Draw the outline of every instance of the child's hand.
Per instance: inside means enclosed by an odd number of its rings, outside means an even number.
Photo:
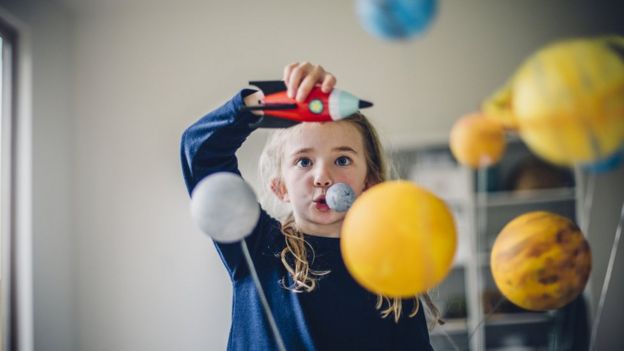
[[[329,93],[333,89],[336,83],[336,79],[331,73],[327,72],[319,65],[314,65],[308,62],[297,63],[288,64],[284,69],[283,80],[288,88],[287,95],[291,98],[295,97],[298,102],[304,101],[314,86],[320,83],[322,92]]]
[[[263,104],[264,96],[260,90],[256,92],[249,95],[244,98],[244,102],[245,106],[249,107],[258,106]],[[252,110],[251,112],[254,114],[259,116],[264,115],[264,112],[261,110]]]

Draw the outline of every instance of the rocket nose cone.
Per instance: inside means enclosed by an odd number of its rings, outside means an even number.
[[[359,100],[358,106],[360,109],[365,108],[367,108],[373,106],[373,103],[370,102],[365,100]]]

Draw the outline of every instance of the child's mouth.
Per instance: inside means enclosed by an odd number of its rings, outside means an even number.
[[[325,196],[320,196],[315,199],[314,200],[315,205],[316,209],[324,212],[330,210],[330,209],[326,202]]]

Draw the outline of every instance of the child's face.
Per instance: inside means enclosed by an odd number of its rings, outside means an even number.
[[[285,143],[281,174],[283,178],[274,185],[274,190],[280,199],[291,204],[296,223],[303,232],[311,235],[334,236],[339,236],[340,230],[345,214],[331,210],[325,202],[325,195],[328,188],[332,185],[339,182],[349,184],[357,196],[367,188],[367,168],[364,145],[361,134],[355,126],[346,122],[335,122],[333,123],[306,123],[302,125],[287,138]]]

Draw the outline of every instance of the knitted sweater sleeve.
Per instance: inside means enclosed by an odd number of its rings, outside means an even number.
[[[230,172],[240,175],[237,159],[235,153],[250,134],[255,128],[251,126],[257,121],[258,117],[250,112],[240,110],[244,105],[244,98],[255,91],[246,89],[236,94],[233,98],[218,108],[205,115],[185,130],[181,139],[181,162],[182,172],[189,196],[197,184],[205,177],[217,172]],[[259,221],[251,234],[245,239],[249,248],[252,258],[258,255],[275,240],[276,233],[279,233],[279,223],[262,210]],[[240,243],[224,244],[214,242],[232,280],[236,280],[249,273],[243,258]]]

